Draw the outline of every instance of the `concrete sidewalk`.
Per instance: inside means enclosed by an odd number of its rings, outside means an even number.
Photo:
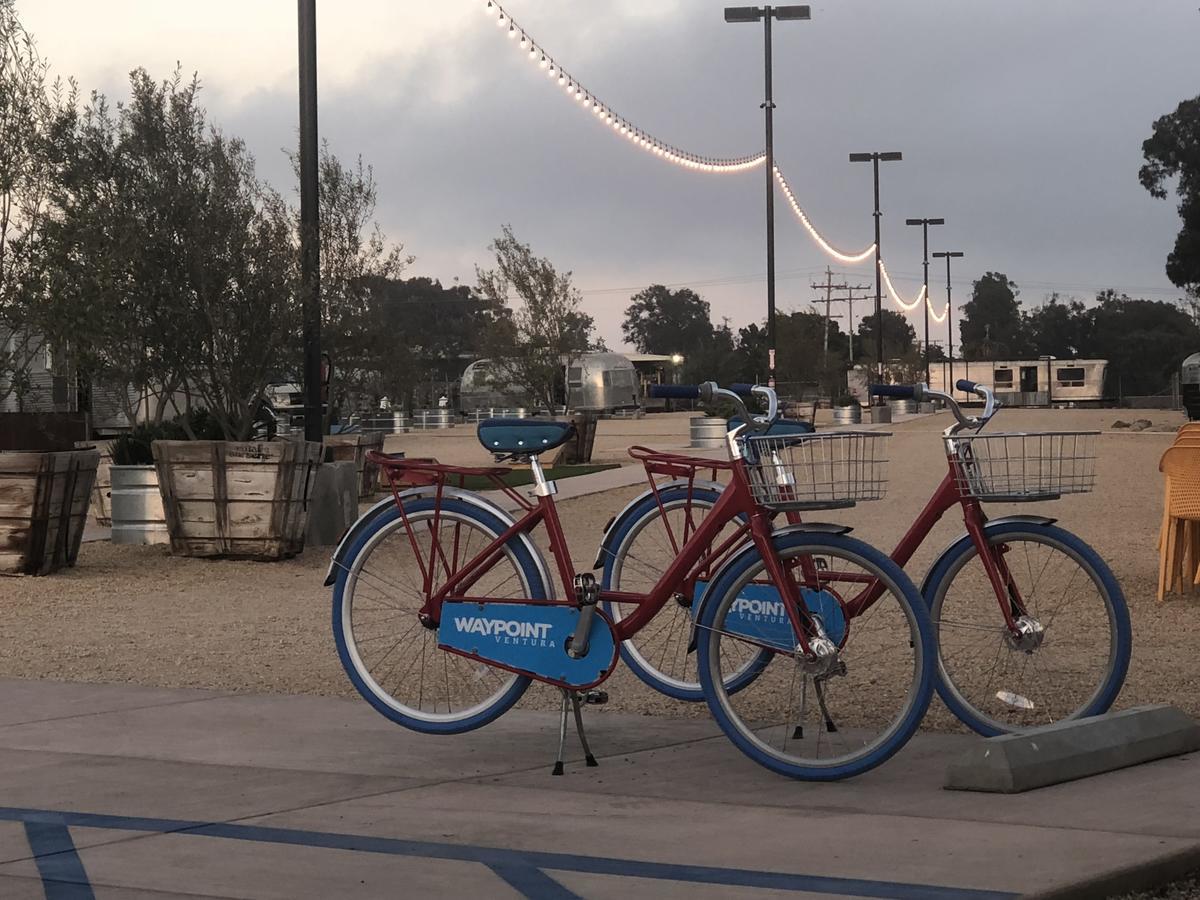
[[[576,752],[563,779],[549,775],[557,733],[553,715],[516,711],[478,733],[450,738],[425,738],[392,725],[359,701],[8,680],[0,682],[0,804],[0,896],[7,898],[140,898],[163,897],[313,898],[445,897],[626,898],[995,897],[1083,885],[1088,897],[1129,867],[1186,865],[1200,859],[1200,759],[1177,759],[1019,796],[974,795],[940,790],[945,764],[973,737],[922,735],[889,764],[849,783],[818,785],[785,781],[742,758],[706,719],[682,721],[588,712],[599,769],[584,769]]]

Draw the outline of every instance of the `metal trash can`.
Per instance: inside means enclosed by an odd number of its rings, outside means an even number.
[[[917,402],[912,399],[897,399],[890,401],[890,407],[892,415],[910,415],[917,413]]]

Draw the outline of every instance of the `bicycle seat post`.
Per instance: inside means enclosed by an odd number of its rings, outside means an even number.
[[[536,496],[543,497],[547,497],[552,496],[557,493],[557,488],[555,482],[547,479],[543,468],[537,454],[532,454],[529,458],[529,462],[534,482],[534,492]]]

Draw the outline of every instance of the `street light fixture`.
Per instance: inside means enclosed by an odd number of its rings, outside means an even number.
[[[849,153],[849,162],[872,162],[873,168],[875,239],[875,269],[876,285],[875,302],[877,358],[877,374],[881,382],[883,381],[884,363],[883,344],[882,299],[880,229],[879,166],[880,161],[902,161],[902,153],[898,151],[886,152]]]
[[[761,106],[765,111],[766,153],[767,282],[768,384],[774,388],[776,353],[774,220],[774,176],[773,124],[772,51],[772,20],[810,20],[810,7],[806,5],[782,6],[768,6],[761,7],[725,7],[724,14],[726,23],[750,23],[762,20],[764,24],[765,99]]]
[[[931,255],[935,258],[946,258],[946,282],[947,316],[949,339],[949,383],[947,387],[947,393],[953,393],[954,388],[953,365],[953,335],[954,321],[951,298],[951,258],[963,258],[964,253],[959,251],[949,251],[945,252],[936,252]]]
[[[929,384],[929,268],[928,229],[929,225],[945,225],[944,218],[910,218],[905,220],[908,226],[921,226],[923,230],[923,259],[924,281],[924,347],[925,383]]]

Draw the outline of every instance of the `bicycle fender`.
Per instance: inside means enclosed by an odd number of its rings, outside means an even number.
[[[649,497],[654,497],[654,491],[648,488],[632,500],[619,512],[606,523],[592,569],[597,570],[603,568],[605,555],[605,547],[610,535],[615,534],[637,507]],[[719,493],[724,486],[717,482],[697,479],[691,483],[694,490],[702,489]],[[687,488],[689,483],[686,479],[676,479],[671,481],[665,482],[658,486],[658,492],[679,487]]]
[[[992,528],[1014,524],[1019,524],[1037,527],[1047,527],[1057,522],[1057,518],[1033,515],[1012,515],[988,520],[984,525],[985,534]],[[930,578],[934,573],[939,571],[944,560],[957,550],[963,543],[971,541],[970,534],[963,533],[948,544],[925,573],[920,589],[922,596],[926,597],[930,584]]]
[[[332,556],[323,585],[332,586],[336,581],[338,570],[346,565],[349,551],[357,539],[374,521],[379,515],[394,507],[395,497],[389,496],[373,505],[355,521],[342,537]],[[490,500],[475,492],[445,485],[441,492],[443,497],[448,497],[468,503],[496,517],[507,525],[511,525],[515,521],[509,513]],[[541,553],[527,535],[522,534],[517,536],[527,548],[546,584],[552,584],[545,561]],[[431,485],[411,488],[399,493],[401,501],[436,496],[438,487]]]

